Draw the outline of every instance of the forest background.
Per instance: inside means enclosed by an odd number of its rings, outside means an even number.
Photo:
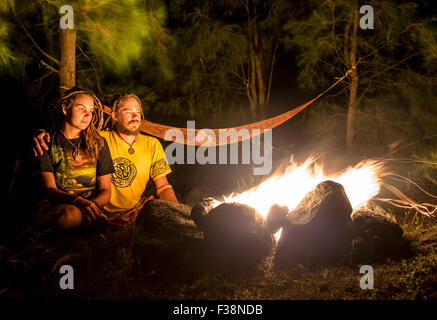
[[[164,124],[184,127],[187,120],[196,120],[196,128],[222,128],[240,125],[278,115],[315,97],[351,69],[350,76],[307,109],[273,131],[273,153],[275,168],[292,155],[299,160],[315,154],[326,164],[344,166],[358,160],[371,158],[386,159],[393,170],[415,181],[433,193],[437,184],[437,107],[436,103],[437,67],[437,15],[431,1],[373,1],[321,0],[299,1],[271,0],[126,0],[66,1],[56,0],[0,0],[0,81],[2,89],[3,123],[10,131],[4,131],[4,147],[8,155],[4,188],[9,210],[20,208],[23,214],[6,216],[4,237],[14,231],[14,227],[32,219],[31,204],[37,197],[38,186],[28,184],[31,171],[30,137],[36,128],[51,128],[54,120],[53,105],[63,88],[77,85],[94,91],[104,104],[108,105],[115,94],[132,91],[141,98],[146,119]],[[188,202],[193,194],[216,195],[244,189],[257,184],[262,177],[253,177],[251,165],[175,165],[170,179],[181,201]],[[59,27],[60,9],[66,3],[74,9],[74,30],[64,30]],[[374,14],[373,29],[360,28],[360,19],[365,15],[358,10],[364,5],[371,5]]]

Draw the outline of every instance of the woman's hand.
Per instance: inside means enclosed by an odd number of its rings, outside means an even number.
[[[94,202],[81,197],[77,197],[73,202],[72,204],[79,208],[82,214],[84,219],[89,223],[93,223],[102,220],[108,220],[107,218],[101,211],[97,204]]]

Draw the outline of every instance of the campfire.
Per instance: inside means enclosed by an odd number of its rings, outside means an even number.
[[[287,167],[248,191],[238,194],[232,193],[221,201],[211,198],[205,198],[192,208],[191,217],[195,223],[204,234],[208,250],[215,262],[217,257],[231,265],[240,262],[254,265],[264,258],[276,247],[274,255],[275,266],[287,268],[297,264],[308,265],[347,263],[369,263],[377,258],[398,257],[406,252],[409,242],[403,238],[403,231],[394,218],[382,208],[373,203],[368,203],[370,199],[383,201],[404,208],[412,208],[430,216],[437,208],[429,204],[418,204],[397,189],[381,179],[399,176],[385,170],[382,161],[366,160],[334,174],[327,174],[323,166],[316,163],[316,159],[310,157],[302,164],[298,164],[291,159]],[[382,186],[400,198],[395,200],[377,198]]]
[[[339,183],[343,186],[353,209],[357,209],[365,205],[367,201],[374,197],[379,193],[382,183],[380,177],[383,171],[381,163],[369,160],[361,162],[355,166],[351,167],[332,175],[325,174],[323,167],[315,163],[316,158],[308,158],[303,164],[299,165],[291,158],[290,163],[282,174],[278,174],[274,175],[257,186],[249,190],[239,194],[231,194],[225,197],[224,202],[229,203],[234,202],[247,205],[256,209],[262,216],[266,217],[269,209],[274,204],[285,205],[291,210],[295,208],[301,201],[307,193],[314,189],[321,181],[330,180]],[[276,239],[279,239],[281,230],[275,234]],[[216,200],[215,205],[219,205],[221,202]]]

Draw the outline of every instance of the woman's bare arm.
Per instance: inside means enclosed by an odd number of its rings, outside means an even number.
[[[55,179],[53,173],[49,172],[42,172],[41,174],[43,189],[49,200],[54,203],[65,203],[72,204],[79,208],[84,216],[88,219],[92,220],[96,220],[101,214],[100,209],[92,202],[82,197],[62,191],[57,188]]]
[[[49,172],[42,172],[41,174],[43,189],[49,200],[54,203],[70,203],[70,204],[75,200],[77,196],[73,194],[70,194],[58,189],[56,185],[55,179],[53,173]]]
[[[111,195],[111,178],[112,174],[108,174],[97,177],[97,195],[94,201],[100,206],[98,207],[102,207],[109,202]]]

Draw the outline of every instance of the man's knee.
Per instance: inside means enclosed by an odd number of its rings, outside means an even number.
[[[62,230],[66,230],[74,228],[80,226],[82,222],[82,214],[80,210],[76,207],[72,205],[66,204],[67,205],[63,205],[57,224],[58,228]]]

